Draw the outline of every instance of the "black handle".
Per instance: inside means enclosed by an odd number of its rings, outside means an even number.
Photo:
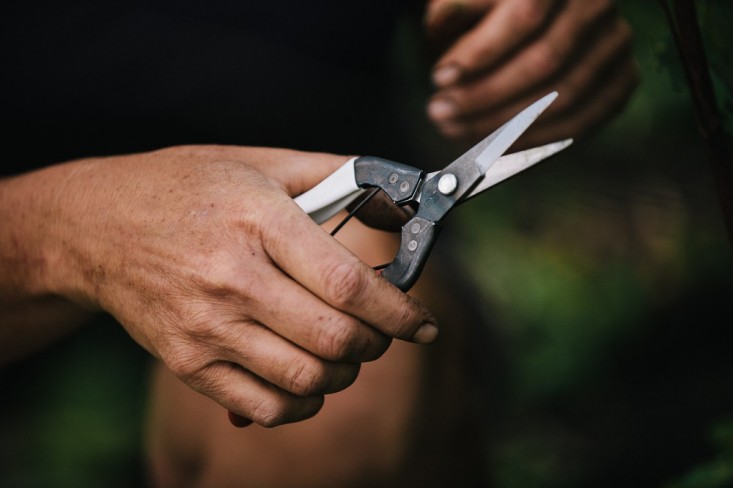
[[[433,246],[441,229],[440,225],[429,220],[415,216],[402,227],[400,248],[394,260],[382,272],[382,276],[406,293],[415,283],[422,271]]]
[[[379,187],[398,205],[413,199],[416,193],[423,174],[422,170],[396,162],[372,156],[362,156],[355,161],[354,166],[356,184],[360,187]]]

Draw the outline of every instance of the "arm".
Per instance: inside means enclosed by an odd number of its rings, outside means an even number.
[[[426,25],[431,38],[445,48],[434,68],[433,77],[437,90],[428,107],[429,116],[445,135],[452,138],[472,140],[490,132],[531,100],[553,90],[560,92],[558,99],[522,139],[522,146],[532,146],[568,137],[578,138],[589,133],[623,107],[637,84],[638,72],[631,50],[631,32],[629,24],[617,13],[613,0],[432,0],[427,8]]]
[[[149,153],[69,162],[0,182],[0,264],[3,270],[0,287],[4,302],[29,306],[54,302],[69,311],[69,322],[85,310],[110,312],[135,340],[163,362],[187,384],[235,413],[267,426],[309,418],[321,408],[324,394],[341,390],[354,382],[361,362],[378,358],[387,348],[392,337],[430,343],[437,333],[429,312],[381,278],[318,227],[292,201],[291,196],[303,192],[345,161],[343,157],[272,149],[198,146],[172,148]],[[31,334],[22,334],[24,324],[3,319],[3,336],[13,339],[2,347],[5,358],[17,350],[27,350],[64,331],[53,319]]]

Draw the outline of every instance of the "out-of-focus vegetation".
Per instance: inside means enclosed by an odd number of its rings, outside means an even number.
[[[102,318],[91,326],[70,337],[44,353],[2,370],[0,383],[3,394],[0,409],[0,487],[144,487],[141,449],[147,377],[148,354],[128,337],[123,329],[110,319]]]
[[[623,113],[600,133],[465,206],[454,218],[460,221],[467,244],[462,257],[487,297],[493,299],[509,347],[511,396],[508,400],[508,417],[491,461],[501,487],[618,486],[720,487],[733,485],[733,365],[730,300],[733,295],[733,261],[708,163],[705,158],[679,59],[663,13],[656,2],[628,1],[619,4],[635,30],[635,51],[643,74],[640,87]],[[730,123],[732,14],[730,2],[698,2],[719,96]]]
[[[510,354],[509,395],[499,400],[507,404],[490,462],[501,487],[539,487],[660,486],[672,488],[705,488],[733,486],[733,333],[732,329],[733,260],[679,61],[665,19],[657,3],[623,0],[619,4],[634,28],[643,82],[620,117],[594,136],[466,205],[452,216],[451,228],[465,240],[461,257],[499,321]],[[140,449],[145,396],[147,355],[114,324],[103,322],[65,341],[40,358],[4,370],[0,380],[3,395],[0,424],[0,486],[141,486]],[[733,110],[733,42],[731,2],[698,1],[720,99],[730,130]]]

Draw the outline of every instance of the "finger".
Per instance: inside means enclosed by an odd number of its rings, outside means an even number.
[[[587,93],[573,104],[569,106],[567,113],[560,113],[539,122],[532,132],[528,132],[524,141],[525,146],[536,145],[551,140],[556,140],[567,137],[570,133],[577,139],[583,137],[597,129],[603,122],[619,113],[627,102],[638,84],[638,66],[633,62],[626,62],[613,69],[609,70],[605,85],[597,91],[603,95],[598,96],[592,92]]]
[[[510,99],[503,105],[475,114],[470,114],[454,121],[438,124],[441,130],[447,137],[472,139],[482,137],[489,133],[534,100],[550,91],[557,90],[560,96],[547,110],[540,119],[528,132],[533,131],[544,121],[555,118],[559,113],[568,113],[573,106],[577,107],[579,100],[585,98],[587,93],[593,92],[597,97],[602,97],[604,92],[602,88],[608,86],[609,71],[613,69],[622,69],[621,73],[625,73],[633,79],[637,77],[619,66],[624,63],[633,67],[631,48],[631,29],[625,21],[620,19],[604,25],[602,29],[596,30],[595,35],[586,41],[586,49],[578,53],[578,57],[561,77],[530,88],[518,99]],[[473,93],[463,92],[464,103],[472,103],[468,100],[489,96],[480,92],[487,89],[477,84],[473,89]],[[577,134],[565,134],[567,138]]]
[[[440,87],[450,86],[462,80],[468,75],[487,70],[506,57],[520,46],[536,36],[545,26],[555,1],[549,0],[518,0],[511,2],[501,2],[494,8],[488,11],[484,19],[457,41],[436,64],[433,74],[434,83]]]
[[[220,344],[220,358],[240,365],[261,378],[290,393],[300,396],[310,396],[327,394],[343,390],[354,382],[360,369],[360,363],[332,362],[321,359],[289,342],[262,325],[250,323],[234,324],[235,330],[226,337],[226,344]]]
[[[435,320],[425,308],[382,278],[378,277],[370,267],[363,263],[306,217],[292,201],[291,209],[276,222],[264,229],[263,244],[273,262],[297,282],[302,284],[316,296],[329,305],[374,327],[386,335],[420,343],[431,343],[437,335]],[[298,246],[283,241],[283,236],[297,236]]]
[[[588,8],[573,8],[569,5],[558,15],[556,20],[542,36],[524,48],[494,72],[463,84],[439,91],[432,99],[428,108],[429,117],[435,122],[441,124],[479,113],[495,109],[508,102],[517,102],[520,97],[563,76],[566,72],[587,59],[582,53],[592,54],[592,58],[605,63],[609,56],[603,51],[609,40],[598,35],[599,31],[621,23],[618,17],[611,17],[612,11],[603,0],[589,2]],[[555,110],[554,104],[547,110]]]
[[[622,55],[618,62],[609,64],[606,69],[596,73],[598,79],[593,88],[568,96],[569,91],[563,85],[555,86],[559,94],[558,99],[560,103],[555,111],[543,113],[533,125],[517,142],[510,150],[511,151],[532,147],[569,137],[578,139],[592,132],[601,124],[616,115],[625,105],[638,84],[639,72],[637,64],[631,59]],[[490,119],[475,118],[462,124],[447,128],[446,136],[458,140],[470,141],[484,136],[496,127]],[[567,101],[560,100],[564,97],[571,100]]]
[[[622,81],[626,79],[634,86],[638,76],[632,50],[632,32],[628,23],[620,18],[616,22],[604,25],[603,29],[598,29],[595,36],[588,41],[589,48],[580,53],[578,60],[567,73],[554,84],[555,88],[569,95],[558,99],[546,120],[556,118],[562,114],[575,111],[592,96],[596,99],[603,97],[605,92],[610,92],[612,86],[628,84]]]
[[[257,275],[248,277],[248,282],[254,284],[241,294],[247,297],[247,305],[243,303],[242,312],[253,317],[280,336],[321,358],[332,361],[351,362],[355,363],[377,359],[385,352],[390,343],[390,338],[351,315],[331,306],[283,274],[278,272],[268,262],[269,268],[262,266],[263,271],[254,271]],[[290,365],[282,363],[283,368],[305,375],[319,367],[312,358],[302,358]],[[269,380],[291,391],[287,386],[290,382],[289,378],[279,379],[264,376]],[[254,333],[259,340],[266,341],[262,331],[247,329],[247,334]],[[280,354],[284,361],[288,361],[288,347]],[[248,340],[238,340],[249,351]],[[255,349],[250,354],[258,355]],[[248,364],[241,363],[249,368]]]
[[[484,76],[473,81],[438,92],[432,99],[427,109],[432,120],[439,124],[478,113],[493,110],[509,101],[517,102],[516,97],[538,86],[547,84],[549,80],[561,76],[562,70],[567,69],[570,60],[577,56],[580,35],[577,31],[581,26],[588,28],[577,20],[578,13],[570,12],[559,16],[557,20],[541,38],[525,48],[495,72]],[[600,42],[602,48],[607,43]]]
[[[318,412],[323,404],[323,396],[300,397],[282,390],[234,364],[222,361],[211,364],[185,380],[194,389],[218,402],[228,410],[239,416],[266,427],[271,427],[310,418]]]

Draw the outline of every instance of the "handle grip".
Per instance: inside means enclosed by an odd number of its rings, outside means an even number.
[[[382,270],[382,276],[406,293],[412,287],[420,276],[431,250],[442,228],[438,223],[416,216],[402,227],[401,241],[398,253],[392,263]]]

